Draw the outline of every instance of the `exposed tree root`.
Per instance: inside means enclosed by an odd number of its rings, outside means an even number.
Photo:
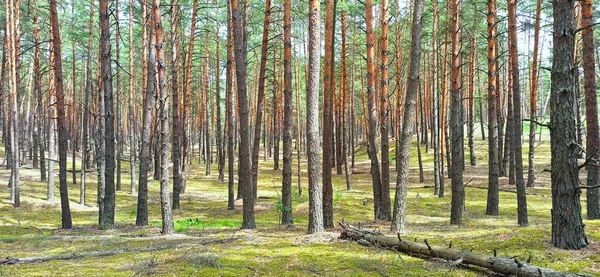
[[[526,262],[511,258],[483,255],[457,249],[451,248],[451,244],[447,247],[434,246],[429,244],[427,240],[423,242],[413,242],[402,240],[398,233],[398,237],[386,236],[379,232],[363,230],[344,223],[339,223],[343,230],[340,236],[341,239],[352,240],[357,241],[359,244],[369,246],[379,246],[406,253],[414,256],[435,258],[447,260],[457,266],[462,265],[472,265],[484,268],[500,274],[523,277],[564,277],[593,276],[586,274],[576,274],[559,272],[549,269],[534,266]]]

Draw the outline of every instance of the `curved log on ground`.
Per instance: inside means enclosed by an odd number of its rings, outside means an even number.
[[[438,258],[450,261],[456,265],[471,265],[484,268],[500,274],[524,277],[571,277],[592,276],[592,275],[581,273],[576,274],[570,273],[558,272],[550,269],[538,267],[523,261],[512,258],[489,256],[461,250],[449,247],[443,247],[431,245],[426,240],[422,243],[402,240],[399,234],[397,237],[388,236],[376,231],[369,231],[360,229],[345,223],[339,223],[343,230],[340,236],[341,239],[357,241],[359,244],[383,247],[406,253],[413,256],[424,257]]]

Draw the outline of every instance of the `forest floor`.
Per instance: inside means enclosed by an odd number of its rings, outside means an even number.
[[[281,171],[273,170],[273,160],[264,161],[261,154],[259,178],[259,201],[256,207],[257,230],[239,230],[242,219],[241,200],[236,201],[236,210],[227,211],[227,183],[217,183],[217,166],[213,165],[210,176],[205,175],[205,166],[194,159],[187,185],[187,192],[182,196],[181,209],[174,212],[176,235],[160,236],[159,186],[157,181],[150,182],[149,205],[150,227],[136,227],[136,196],[129,194],[129,163],[123,162],[122,190],[117,192],[115,229],[101,230],[97,227],[95,173],[89,173],[85,207],[79,204],[79,185],[74,185],[69,172],[69,193],[74,229],[61,231],[58,181],[56,177],[56,203],[46,202],[46,184],[39,181],[39,171],[26,164],[21,171],[21,206],[14,209],[9,200],[9,190],[6,185],[10,174],[3,166],[0,173],[0,258],[18,258],[117,250],[135,251],[106,256],[0,266],[0,276],[266,276],[343,276],[485,276],[489,273],[466,268],[456,268],[452,263],[433,260],[426,260],[338,239],[340,231],[337,227],[317,235],[306,235],[308,209],[306,163],[302,162],[302,196],[298,196],[296,159],[294,159],[294,188],[293,203],[294,227],[279,226],[278,200],[281,183]],[[531,255],[531,264],[572,273],[584,272],[600,276],[600,221],[584,221],[590,246],[580,251],[565,251],[551,247],[551,203],[550,176],[541,170],[550,167],[549,142],[543,142],[536,148],[536,188],[527,189],[530,228],[517,228],[516,194],[505,177],[501,181],[503,191],[500,195],[500,217],[485,216],[487,189],[487,143],[478,138],[476,144],[477,166],[468,166],[469,156],[466,150],[466,207],[463,226],[449,226],[450,198],[449,179],[445,179],[447,196],[443,199],[433,195],[432,150],[427,153],[422,145],[425,182],[419,183],[416,150],[413,146],[407,215],[407,230],[403,237],[418,240],[427,239],[431,245],[448,245],[451,241],[454,247],[490,255],[497,249],[498,255],[527,260]],[[356,164],[352,178],[352,190],[347,190],[344,176],[334,174],[334,219],[389,233],[389,222],[373,221],[372,191],[365,145],[357,147]],[[393,198],[395,183],[394,162],[392,159],[391,194]],[[583,215],[585,219],[585,192],[582,196]],[[143,250],[159,246],[165,247],[154,251]],[[527,147],[523,147],[525,162]]]

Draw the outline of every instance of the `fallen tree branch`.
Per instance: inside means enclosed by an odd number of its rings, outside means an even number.
[[[472,265],[484,268],[500,274],[509,275],[515,275],[521,277],[565,277],[592,276],[587,274],[576,274],[560,272],[531,265],[516,258],[497,257],[478,254],[472,252],[464,251],[448,247],[432,246],[425,239],[425,243],[405,241],[393,236],[386,236],[379,232],[362,230],[354,227],[348,224],[339,223],[343,230],[340,236],[341,239],[352,240],[357,241],[361,244],[389,248],[415,256],[443,259],[448,261],[456,265]]]
[[[228,241],[228,240],[218,241],[205,241],[201,242],[167,245],[163,245],[155,247],[128,249],[122,249],[107,251],[101,251],[82,253],[63,254],[50,256],[31,257],[19,258],[13,258],[9,257],[0,259],[0,265],[12,265],[45,262],[55,260],[69,260],[81,258],[99,257],[110,256],[127,253],[139,253],[157,251],[187,247],[199,246]]]

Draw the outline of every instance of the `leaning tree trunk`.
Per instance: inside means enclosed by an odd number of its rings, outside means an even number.
[[[271,7],[271,0],[266,0],[265,6],[262,41],[261,51],[261,55],[258,84],[258,89],[256,103],[256,115],[254,129],[254,136],[252,156],[252,182],[253,190],[256,191],[258,174],[258,159],[260,147],[260,136],[262,125],[264,105],[266,73],[266,64],[268,53],[268,38]],[[265,123],[265,129],[267,127]]]
[[[391,228],[394,231],[403,231],[405,227],[408,183],[409,173],[410,151],[415,122],[416,110],[416,102],[419,84],[419,78],[421,51],[421,44],[423,24],[423,20],[424,0],[415,0],[414,4],[413,17],[410,54],[410,59],[408,76],[407,93],[405,97],[403,122],[401,131],[400,143],[398,144],[399,150],[396,152],[401,155],[397,159],[399,171],[397,175],[393,217]],[[401,118],[398,113],[396,118]]]
[[[577,144],[577,138],[575,122],[575,74],[572,68],[574,57],[574,36],[575,32],[574,21],[574,2],[569,0],[556,0],[552,1],[553,9],[553,59],[551,79],[551,94],[550,98],[551,122],[550,134],[551,138],[552,196],[552,245],[562,249],[580,249],[586,247],[588,243],[585,233],[581,213],[580,195],[581,191],[578,188],[578,165],[577,160],[580,150]]]

